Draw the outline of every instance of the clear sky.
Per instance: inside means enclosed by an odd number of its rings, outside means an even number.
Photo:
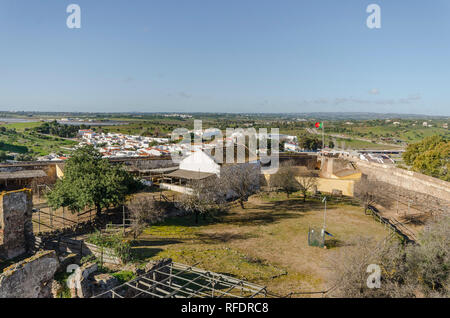
[[[358,111],[412,113],[439,115],[450,115],[450,0],[341,0],[131,0],[0,0],[0,110],[75,111],[220,112],[279,112]],[[81,29],[68,29],[66,8],[71,2],[81,6]],[[371,2],[381,6],[381,29],[368,29],[366,8]]]

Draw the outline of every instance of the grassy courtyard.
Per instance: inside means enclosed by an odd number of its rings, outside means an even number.
[[[327,240],[328,249],[307,246],[307,233],[310,226],[320,228],[323,223],[323,204],[317,200],[308,200],[305,204],[299,195],[294,195],[288,200],[284,194],[258,195],[251,197],[244,210],[239,207],[234,207],[226,214],[200,220],[196,225],[192,216],[172,218],[146,229],[132,249],[141,261],[170,257],[176,262],[192,265],[198,263],[198,267],[236,277],[267,286],[269,291],[284,296],[290,292],[317,291],[323,290],[327,287],[326,278],[330,271],[328,258],[343,249],[352,236],[371,236],[377,239],[382,239],[388,234],[382,225],[373,221],[371,217],[364,215],[362,208],[342,203],[329,203],[327,211],[327,230],[335,236]]]

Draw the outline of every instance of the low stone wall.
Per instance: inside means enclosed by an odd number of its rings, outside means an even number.
[[[58,268],[59,264],[55,251],[42,251],[27,259],[12,265],[4,270],[4,271],[0,276],[0,298],[51,298],[52,296],[51,288],[54,275]]]
[[[78,240],[62,237],[46,241],[41,243],[43,248],[55,250],[59,253],[77,254],[80,258],[86,256],[93,255],[103,263],[107,264],[120,265],[124,262],[120,259],[112,249],[108,248],[103,248],[98,246],[94,244],[89,243],[82,240]]]

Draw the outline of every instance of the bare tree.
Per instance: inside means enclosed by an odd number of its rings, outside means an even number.
[[[164,220],[166,211],[164,205],[160,202],[158,202],[151,198],[144,196],[136,196],[128,203],[127,207],[130,212],[131,226],[132,232],[135,239],[141,234],[144,228],[150,224],[153,224]]]
[[[248,164],[243,164],[231,165],[222,170],[221,175],[221,184],[227,195],[237,198],[238,202],[244,210],[244,202],[246,202],[251,194],[255,193],[259,187],[260,175],[260,166],[253,164],[246,163]]]
[[[419,238],[419,244],[409,247],[407,250],[408,274],[412,276],[421,283],[421,291],[425,297],[450,297],[450,215],[443,214],[428,222],[425,227]]]
[[[376,204],[378,204],[388,209],[392,204],[391,199],[382,192],[391,191],[395,191],[388,187],[384,184],[377,181],[368,179],[363,177],[360,181],[355,184],[355,188],[354,195],[360,202],[363,207],[366,214],[368,209]]]
[[[376,203],[376,186],[374,182],[364,178],[355,184],[355,197],[360,201],[364,208],[364,212],[367,213],[368,208]]]
[[[308,171],[301,173],[297,178],[299,184],[299,188],[301,192],[303,195],[303,202],[306,202],[307,193],[312,190],[316,185],[317,187],[317,177],[314,173],[313,171]]]
[[[222,195],[219,189],[218,178],[209,178],[204,180],[193,181],[188,185],[192,192],[181,195],[176,206],[188,213],[192,213],[195,217],[195,223],[198,224],[198,218],[201,214],[203,217],[216,211],[222,211],[227,209],[227,204],[224,195]]]
[[[400,297],[413,297],[416,287],[414,283],[405,281],[406,266],[402,260],[404,253],[400,244],[394,240],[377,242],[368,237],[356,237],[349,241],[349,246],[342,247],[340,251],[330,255],[329,263],[331,264],[332,271],[330,275],[329,286],[331,290],[327,296],[334,297],[357,298],[377,298]],[[370,267],[374,265],[379,268],[380,280],[380,286],[371,286],[367,284],[371,281],[370,276],[376,268]]]
[[[330,261],[332,271],[329,282],[330,291],[328,296],[345,297],[448,297],[450,293],[450,216],[443,215],[428,224],[425,228],[417,244],[402,245],[394,236],[376,243],[372,238],[358,237],[350,241],[349,244],[330,256]],[[368,266],[372,264],[379,266],[381,277],[379,288],[370,288],[367,283],[370,273]]]
[[[271,175],[269,181],[269,187],[274,188],[280,189],[285,192],[288,199],[290,194],[299,190],[300,189],[300,185],[296,178],[296,170],[294,166],[293,168],[294,162],[288,162],[278,169],[278,170],[275,174]]]

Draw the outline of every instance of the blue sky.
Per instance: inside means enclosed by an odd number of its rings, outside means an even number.
[[[387,0],[307,0],[219,0],[114,0],[0,0],[0,110],[75,111],[219,112],[279,112],[358,111],[412,113],[450,116],[450,1]],[[66,6],[76,2],[81,8],[81,29],[68,29],[66,25]],[[366,8],[371,2],[381,6],[382,29],[368,29]]]

